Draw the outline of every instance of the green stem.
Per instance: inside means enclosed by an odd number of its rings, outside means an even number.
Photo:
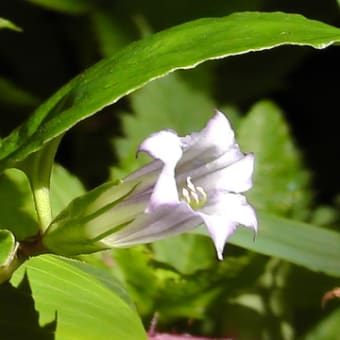
[[[35,207],[37,213],[39,225],[41,226],[41,230],[44,231],[50,223],[52,219],[52,214],[50,200],[50,194],[49,187],[45,186],[44,183],[34,182],[35,183],[31,184],[33,195]]]
[[[35,207],[37,214],[41,235],[47,229],[52,219],[52,214],[50,198],[50,180],[53,163],[56,151],[62,136],[59,136],[45,145],[42,149],[30,155],[19,167],[25,172],[28,177],[33,195]]]
[[[14,250],[12,255],[5,264],[0,267],[0,284],[4,283],[10,279],[15,271],[27,260],[31,257],[40,255],[48,252],[42,243],[42,239],[40,234],[29,241],[18,243]]]
[[[6,266],[2,266],[0,269],[0,284],[1,284],[7,281],[11,278],[12,275],[19,266],[24,263],[26,259],[22,258],[23,259],[19,259],[16,254],[11,261]]]

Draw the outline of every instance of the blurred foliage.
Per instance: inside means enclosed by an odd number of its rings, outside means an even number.
[[[309,174],[303,167],[301,157],[292,140],[289,131],[282,114],[278,108],[270,102],[258,102],[250,111],[242,121],[239,128],[239,142],[242,150],[246,152],[253,152],[256,156],[256,172],[254,178],[254,188],[249,192],[248,196],[251,202],[256,202],[256,208],[274,213],[278,215],[287,216],[297,219],[305,219],[308,215],[311,200],[309,186]]]
[[[225,111],[235,126],[243,150],[255,152],[257,161],[254,189],[247,195],[257,208],[280,216],[302,221],[309,221],[325,228],[339,229],[339,214],[336,199],[340,191],[340,153],[337,122],[339,65],[340,49],[332,46],[323,52],[299,47],[281,47],[273,50],[232,57],[199,66],[193,70],[181,71],[150,83],[113,106],[107,108],[98,116],[80,123],[65,136],[56,158],[75,175],[57,165],[52,178],[52,199],[54,216],[87,187],[92,187],[111,177],[121,178],[147,159],[135,160],[136,145],[151,132],[166,128],[174,128],[182,135],[201,129],[216,107]],[[108,296],[107,308],[100,309],[108,325],[116,310],[108,303],[128,304],[125,291],[115,285],[112,275],[123,282],[147,329],[155,313],[159,319],[155,329],[171,332],[231,337],[238,339],[315,339],[319,340],[338,339],[340,315],[339,301],[333,301],[321,309],[321,298],[325,292],[339,285],[338,279],[298,267],[279,260],[248,252],[230,244],[226,260],[217,263],[211,241],[203,236],[190,234],[157,242],[149,246],[143,246],[80,257],[96,267],[77,268],[73,278],[79,286],[101,287]],[[224,16],[237,11],[282,11],[298,13],[336,26],[340,25],[339,1],[234,0],[228,1],[176,1],[161,3],[156,1],[62,0],[1,0],[0,15],[11,21],[0,21],[0,35],[0,106],[1,114],[0,137],[4,137],[30,114],[45,99],[70,79],[103,57],[109,56],[141,37],[174,25],[201,17]],[[65,268],[60,267],[61,260],[51,259],[46,260],[60,276],[56,285],[55,277],[45,268],[43,273],[48,279],[41,279],[34,259],[27,269],[35,274],[33,281],[42,283],[33,294],[37,299],[46,326],[40,326],[30,287],[22,274],[0,291],[7,305],[12,306],[7,298],[25,291],[25,300],[21,303],[29,312],[34,331],[49,334],[56,321],[53,308],[45,303],[50,288],[59,299],[59,290],[65,289],[63,279],[75,265],[68,262]],[[37,231],[31,194],[26,180],[19,171],[9,170],[0,176],[2,209],[0,227],[14,231],[19,239],[31,236]],[[83,302],[75,293],[66,303],[84,309]],[[92,312],[96,313],[97,296],[85,292],[83,297],[93,299]],[[127,311],[127,319],[136,322],[135,315]],[[121,300],[109,292],[118,290]],[[12,30],[21,27],[22,33]]]

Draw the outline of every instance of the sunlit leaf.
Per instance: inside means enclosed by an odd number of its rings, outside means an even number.
[[[72,200],[81,195],[85,193],[85,189],[79,179],[75,176],[69,173],[66,169],[56,163],[53,168],[51,180],[51,188],[50,186],[51,194],[51,202],[53,214],[54,217],[58,215],[60,211],[68,205]]]
[[[36,219],[35,209],[33,203],[33,198],[27,178],[21,171],[14,169],[9,169],[0,175],[0,204],[1,208],[0,221],[0,229],[7,229],[13,232],[17,239],[21,240],[36,234],[38,230],[38,225]]]
[[[323,23],[307,19],[299,15],[280,13],[268,13],[245,12],[233,14],[227,17],[202,19],[180,25],[158,33],[130,45],[110,58],[102,61],[92,67],[66,85],[41,106],[37,110],[26,123],[16,130],[7,138],[3,142],[0,152],[0,169],[13,166],[29,154],[41,148],[43,144],[61,134],[83,119],[92,115],[104,107],[115,102],[148,82],[177,69],[192,68],[204,61],[266,49],[286,44],[312,46],[316,48],[324,48],[340,40],[340,30],[336,28]]]
[[[56,324],[56,340],[77,339],[129,339],[133,340],[146,339],[145,333],[141,323],[135,311],[113,290],[99,279],[69,262],[53,256],[41,256],[29,260],[14,276],[11,281],[16,287],[20,281],[25,270],[30,285],[35,303],[35,308],[39,314],[39,325],[44,325],[55,320]],[[5,316],[1,322],[6,322]]]

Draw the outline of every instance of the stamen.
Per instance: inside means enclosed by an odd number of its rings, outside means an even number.
[[[191,176],[188,176],[186,180],[187,184],[186,184],[189,190],[191,191],[195,191],[195,187],[192,182],[191,180]]]
[[[188,190],[184,187],[182,189],[182,195],[185,200],[189,205],[191,203],[189,203],[190,201],[190,194]]]
[[[192,183],[190,175],[189,177],[187,177],[185,186],[183,186],[182,191],[182,197],[192,208],[196,210],[200,208],[206,203],[207,199],[207,195],[203,188],[201,187],[197,187]]]

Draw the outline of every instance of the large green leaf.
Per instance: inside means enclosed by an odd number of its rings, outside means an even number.
[[[129,339],[133,340],[146,339],[143,327],[135,311],[120,297],[121,293],[116,291],[116,287],[105,283],[102,276],[96,278],[99,268],[95,271],[81,270],[81,266],[72,264],[72,261],[66,261],[61,258],[46,255],[30,259],[20,270],[16,272],[11,281],[15,287],[22,281],[24,270],[27,274],[27,277],[35,304],[35,308],[39,315],[39,322],[41,326],[51,323],[56,323],[56,340],[67,339]],[[8,320],[6,312],[2,306],[0,310],[2,324],[9,328],[16,326],[8,323],[13,320]],[[28,325],[26,338],[30,338],[30,332],[35,325]],[[12,304],[22,300],[22,296],[15,298],[13,294]],[[25,323],[25,317],[20,321]],[[24,296],[29,295],[25,292]]]
[[[307,224],[263,213],[258,213],[259,217],[259,231],[255,241],[250,231],[239,227],[235,233],[228,242],[265,255],[274,256],[298,265],[301,265],[311,270],[325,273],[333,276],[340,277],[340,234],[333,231]],[[196,232],[207,234],[206,229],[200,228]],[[228,257],[228,246],[223,254]]]
[[[309,179],[309,175],[303,166],[301,156],[298,150],[294,144],[287,124],[284,119],[283,114],[277,106],[268,101],[263,101],[258,103],[253,107],[245,118],[241,120],[237,135],[241,150],[245,152],[253,152],[255,155],[255,164],[254,183],[253,187],[247,194],[250,202],[258,209],[282,216],[298,219],[303,219],[309,211],[308,206],[311,200],[311,194],[308,189]]]
[[[313,20],[309,20],[299,15],[280,13],[268,13],[245,12],[233,14],[227,17],[202,19],[180,25],[148,37],[130,45],[112,57],[102,61],[74,79],[62,88],[46,102],[39,107],[29,120],[4,140],[0,152],[0,170],[14,165],[29,154],[39,149],[43,144],[61,134],[83,119],[91,115],[152,80],[177,69],[192,68],[205,60],[214,59],[266,49],[286,44],[311,46],[317,48],[324,48],[340,40],[340,29]]]
[[[0,229],[8,229],[14,234],[17,240],[21,240],[34,235],[39,231],[38,227],[36,214],[33,202],[33,198],[27,178],[21,171],[14,169],[9,169],[0,175],[0,188],[1,186],[0,195]]]
[[[85,189],[79,179],[75,176],[71,174],[64,168],[58,164],[54,164],[53,171],[52,171],[50,192],[51,198],[51,202],[53,217],[57,216],[72,200],[81,195],[85,193]]]

